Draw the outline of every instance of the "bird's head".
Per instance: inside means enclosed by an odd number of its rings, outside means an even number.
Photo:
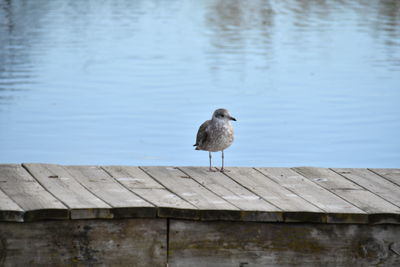
[[[231,120],[236,121],[236,119],[230,115],[229,111],[225,109],[218,109],[214,111],[212,118],[214,121],[214,119],[221,120],[229,121]]]

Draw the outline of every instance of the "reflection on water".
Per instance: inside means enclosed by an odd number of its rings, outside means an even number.
[[[226,106],[239,121],[235,123],[236,141],[226,154],[227,165],[250,166],[291,166],[295,165],[371,167],[398,167],[400,160],[400,111],[398,104],[400,97],[400,2],[396,0],[375,1],[349,0],[324,1],[320,0],[210,0],[206,1],[184,0],[167,1],[91,0],[76,1],[54,0],[0,0],[0,162],[50,162],[70,164],[198,165],[207,165],[207,153],[191,150],[197,128],[217,108]]]

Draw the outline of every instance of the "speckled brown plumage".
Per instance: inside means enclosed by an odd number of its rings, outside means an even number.
[[[233,142],[234,138],[234,131],[230,121],[232,120],[236,121],[236,119],[230,115],[228,110],[224,109],[218,109],[214,111],[214,112],[211,120],[205,121],[200,127],[197,134],[196,143],[193,145],[196,146],[196,150],[202,150],[209,151],[210,165],[210,171],[212,171],[211,157],[211,152],[222,151],[222,166],[220,170],[223,172],[224,170],[224,150],[230,146]]]

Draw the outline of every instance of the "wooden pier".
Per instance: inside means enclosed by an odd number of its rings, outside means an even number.
[[[68,166],[49,164],[0,164],[0,266],[144,266],[322,266],[400,266],[400,169],[335,169],[306,167],[290,168],[247,168],[231,167],[227,173],[207,172],[207,167],[146,167],[124,166]]]

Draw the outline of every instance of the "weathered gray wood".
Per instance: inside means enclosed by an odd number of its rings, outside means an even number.
[[[149,202],[158,207],[158,216],[163,217],[195,219],[199,219],[198,210],[196,207],[169,191],[138,167],[130,166],[103,166],[104,171],[105,170],[120,183],[127,188]]]
[[[301,196],[302,197],[327,213],[327,222],[334,223],[363,223],[367,222],[368,218],[367,214],[363,211],[332,193],[308,180],[289,168],[256,168],[262,173],[282,186]]]
[[[296,171],[285,168],[233,168],[227,173],[210,173],[196,167],[182,167],[183,172],[176,167],[155,167],[109,166],[105,167],[89,166],[65,166],[46,164],[27,164],[23,167],[19,165],[0,165],[0,220],[17,221],[62,218],[89,218],[154,217],[213,220],[264,221],[308,222],[349,223],[400,223],[400,187],[394,183],[399,175],[398,169],[350,169],[336,169],[337,173],[329,169],[315,168],[297,168]]]
[[[167,255],[167,226],[166,219],[134,219],[104,220],[91,220],[44,221],[29,223],[10,223],[0,222],[0,266],[8,267],[19,266],[137,266],[161,266],[165,266]]]
[[[266,201],[259,196],[253,193],[231,179],[227,176],[220,172],[210,172],[207,168],[201,167],[180,167],[179,169],[196,181],[228,202],[241,209],[242,211],[243,220],[250,221],[283,221],[282,210]]]
[[[169,190],[177,194],[180,198],[184,199],[201,211],[200,215],[202,219],[206,220],[210,219],[233,220],[240,220],[242,217],[239,209],[228,202],[202,186],[177,168],[175,167],[140,167],[149,175]]]
[[[400,246],[400,225],[337,224],[258,223],[250,222],[230,222],[216,221],[212,222],[171,220],[169,236],[169,265],[175,267],[198,266],[218,267],[231,266],[361,266],[400,266],[400,253],[396,252]]]
[[[97,166],[68,166],[64,168],[72,175],[73,179],[74,178],[91,192],[112,207],[113,216],[117,218],[134,217],[155,217],[157,212],[156,208],[153,205],[136,195],[120,184],[102,169]]]
[[[113,215],[110,206],[94,195],[73,178],[70,173],[66,171],[64,167],[60,165],[50,164],[22,164],[28,171],[43,187],[66,205],[70,209],[71,219],[78,219],[103,218],[112,218]]]
[[[130,189],[166,189],[162,185],[153,179],[137,166],[103,166],[102,168],[113,177],[118,181],[125,186]]]
[[[11,199],[0,189],[0,221],[13,221],[22,222],[23,220],[24,215],[24,211]],[[0,178],[0,183],[4,182]]]
[[[334,168],[332,170],[341,175],[361,186],[370,191],[399,207],[400,207],[400,186],[397,185],[370,171],[367,169],[342,168]]]
[[[69,212],[66,206],[65,206],[42,187],[21,165],[13,164],[8,164],[6,165],[0,165],[0,189],[20,207],[25,211],[24,220],[28,221],[32,220],[51,219],[69,219]]]
[[[325,215],[323,211],[314,205],[300,197],[300,196],[288,190],[253,168],[235,167],[230,167],[228,172],[225,174],[240,184],[264,199],[278,207],[283,211],[285,221],[318,222],[322,222],[326,221]]]
[[[295,168],[295,170],[310,180],[333,192],[337,195],[363,210],[369,214],[369,223],[400,223],[400,211],[398,207],[388,202],[382,198],[363,188],[349,180],[329,169],[322,168],[300,167],[299,168]]]
[[[230,172],[224,174],[204,172],[202,168],[190,167],[175,168],[171,167],[122,167],[70,166],[26,164],[25,169],[20,165],[0,165],[0,222],[0,260],[0,266],[167,266],[199,266],[322,266],[400,266],[400,209],[399,205],[400,187],[394,183],[399,175],[394,168],[389,170],[343,169],[297,168],[293,170],[285,168],[230,168]],[[78,220],[50,221],[45,219],[69,219],[67,205],[71,212],[89,208],[104,210],[98,206],[104,205],[118,220],[102,220],[95,216],[97,220]],[[284,215],[284,223],[265,222],[273,219],[270,214]],[[40,222],[19,223],[23,221],[44,219]],[[177,220],[168,218],[183,218],[192,220]],[[303,222],[293,225],[290,220]],[[312,223],[325,221],[331,224]],[[149,219],[141,219],[136,217],[153,217]],[[279,222],[282,217],[274,217]]]
[[[371,169],[368,169],[379,175],[383,177],[400,186],[400,169],[384,169],[375,168]]]

